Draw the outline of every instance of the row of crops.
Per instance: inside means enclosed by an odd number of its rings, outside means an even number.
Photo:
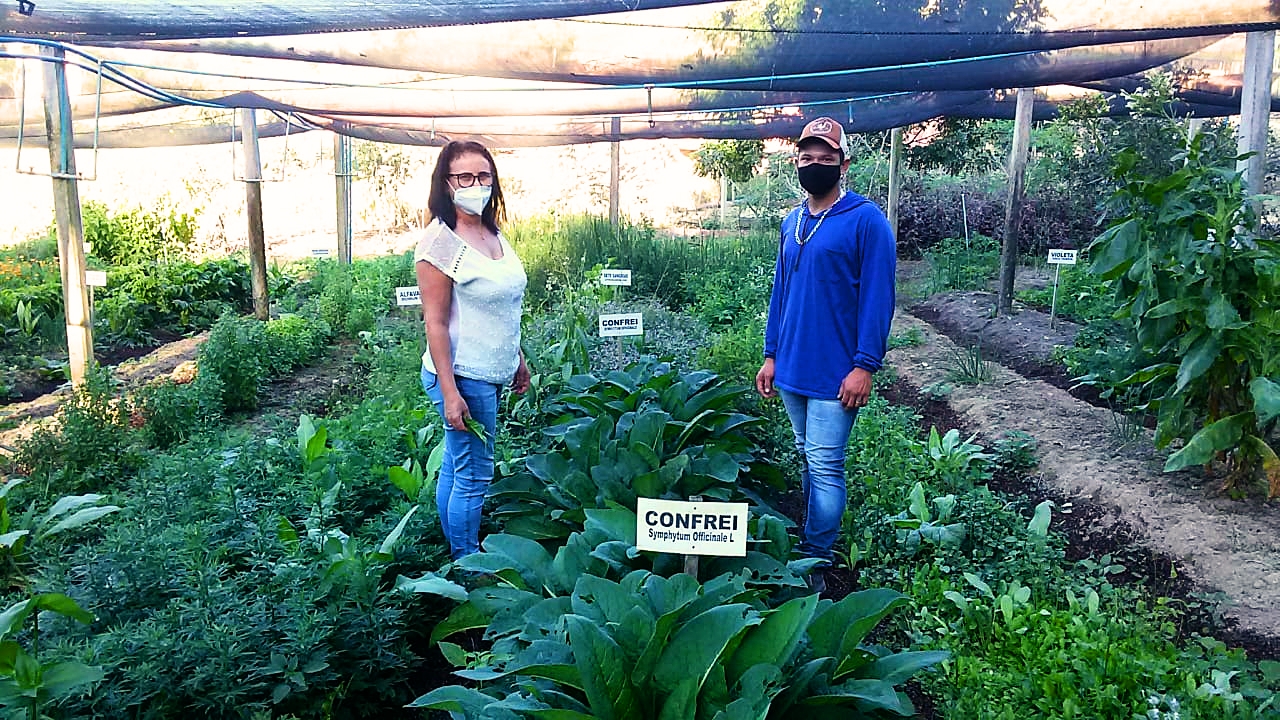
[[[0,618],[0,702],[20,716],[296,718],[413,716],[407,705],[471,717],[894,717],[917,710],[950,718],[1120,717],[1258,718],[1279,716],[1280,663],[1247,657],[1215,640],[1180,599],[1152,598],[1113,557],[1068,561],[1052,508],[988,490],[993,472],[1026,473],[1034,464],[1034,441],[1014,436],[984,449],[951,428],[921,428],[914,410],[876,399],[859,417],[849,462],[851,493],[841,541],[842,564],[859,567],[861,591],[822,601],[804,590],[805,563],[792,556],[796,520],[777,509],[794,503],[795,462],[781,407],[756,401],[743,384],[756,370],[775,245],[768,233],[694,246],[639,225],[615,232],[602,220],[550,218],[511,229],[531,277],[524,346],[535,373],[530,394],[505,398],[483,552],[449,567],[432,500],[440,426],[418,384],[421,322],[393,306],[394,287],[413,283],[407,256],[361,261],[348,268],[323,260],[278,273],[277,317],[264,324],[228,313],[214,323],[193,380],[125,389],[100,373],[5,462],[3,549],[6,593]],[[679,559],[635,550],[636,497],[685,499],[692,495],[751,504],[749,555],[705,561],[696,578],[682,574]],[[360,392],[331,399],[321,417],[285,407],[256,411],[280,377],[316,364],[363,379]],[[594,338],[595,316],[602,311],[645,312],[645,338],[620,342]],[[610,258],[626,258],[637,284],[622,299],[593,279]]]

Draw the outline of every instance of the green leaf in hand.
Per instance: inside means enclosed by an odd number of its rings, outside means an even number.
[[[487,441],[487,432],[483,424],[471,417],[468,417],[464,420],[467,430],[483,441]]]

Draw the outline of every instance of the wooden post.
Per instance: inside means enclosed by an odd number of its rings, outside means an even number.
[[[84,237],[75,166],[73,120],[67,88],[64,49],[57,47],[41,47],[40,54],[50,59],[43,62],[45,124],[54,196],[58,246],[64,301],[70,375],[73,386],[78,387],[84,382],[93,356],[92,328],[88,295],[86,288]]]
[[[1265,175],[1275,40],[1275,31],[1247,32],[1243,85],[1242,90],[1240,132],[1238,149],[1240,154],[1255,153],[1252,157],[1240,161],[1238,168],[1244,175],[1247,195],[1255,196],[1262,193]],[[1258,203],[1254,200],[1255,210],[1260,210]]]
[[[889,209],[888,218],[894,238],[898,238],[900,191],[901,193],[901,162],[903,150],[902,128],[896,127],[891,130],[891,153],[889,167],[889,179],[888,202]]]
[[[700,562],[699,556],[695,554],[686,554],[683,558],[683,572],[691,576],[696,580],[699,580]],[[689,497],[690,502],[701,502],[704,498],[700,495],[694,495]]]
[[[1029,150],[1033,107],[1034,89],[1024,88],[1018,90],[1016,107],[1014,135],[1008,169],[1008,194],[1006,206],[999,292],[997,312],[1001,314],[1009,314],[1012,310],[1014,279],[1016,269],[1019,235],[1019,227],[1023,203],[1025,172]]]
[[[338,260],[340,264],[350,264],[352,260],[352,191],[353,153],[351,139],[346,136],[334,133],[334,160],[336,188],[337,232]]]
[[[269,303],[266,264],[265,241],[262,213],[262,180],[255,110],[243,109],[241,119],[242,142],[244,149],[244,181],[246,185],[246,212],[248,219],[248,240],[252,291],[255,317],[261,321],[269,320]]]
[[[610,170],[609,203],[609,220],[612,227],[616,230],[619,226],[620,216],[619,204],[620,200],[620,147],[621,125],[620,117],[615,116],[611,120],[611,135],[613,139],[610,145]]]

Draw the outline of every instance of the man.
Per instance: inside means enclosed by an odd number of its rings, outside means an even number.
[[[824,116],[807,124],[797,142],[796,169],[807,198],[784,219],[768,315],[763,364],[756,377],[757,391],[766,398],[781,396],[793,429],[802,464],[802,486],[806,509],[800,548],[801,554],[824,561],[810,574],[810,588],[822,593],[847,499],[845,452],[858,409],[866,404],[871,390],[871,375],[882,366],[895,300],[896,246],[884,213],[866,198],[841,188],[841,178],[850,165],[849,142],[840,123]]]

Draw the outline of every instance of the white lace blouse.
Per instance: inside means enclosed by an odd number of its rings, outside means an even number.
[[[429,262],[454,281],[448,326],[454,375],[500,384],[510,383],[519,363],[521,307],[527,279],[522,263],[506,239],[499,234],[503,257],[495,260],[476,250],[440,221],[430,223],[417,247],[414,256],[415,262]],[[422,358],[423,367],[432,373],[436,371],[429,348]]]

